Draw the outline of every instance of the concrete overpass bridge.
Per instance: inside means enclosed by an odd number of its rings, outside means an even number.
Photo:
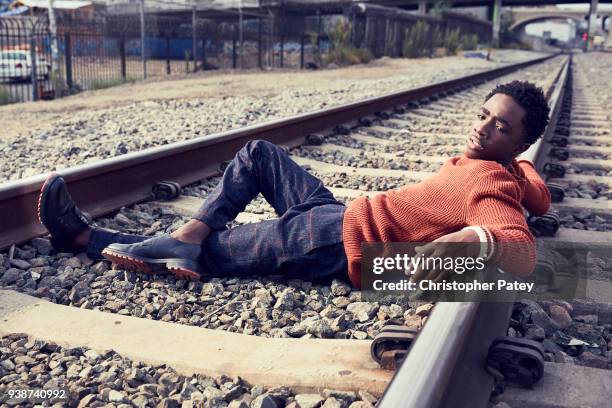
[[[583,4],[591,4],[591,0],[501,0],[503,7],[534,6],[572,4],[580,3]],[[425,5],[427,7],[432,7],[438,0],[362,0],[365,2],[388,6],[393,6],[408,9],[418,9],[421,4]],[[496,0],[452,0],[452,7],[467,7],[488,6],[493,7]],[[598,3],[603,4],[608,3],[612,4],[612,0],[599,0]],[[328,1],[326,0],[312,0],[315,1]]]
[[[523,30],[526,25],[533,23],[550,20],[560,19],[564,20],[569,19],[573,20],[578,23],[585,21],[589,14],[588,11],[576,11],[553,8],[513,8],[507,11],[512,14],[514,23],[508,28],[512,31],[517,32]],[[602,17],[602,26],[599,28],[604,29],[605,22],[612,15],[612,11],[603,12],[599,10],[597,13],[598,17]],[[505,9],[502,13],[506,13]]]
[[[590,5],[588,13],[588,27],[587,31],[591,37],[596,30],[595,26],[596,22],[597,10],[599,4],[612,3],[612,0],[452,0],[452,7],[464,7],[487,6],[489,9],[489,14],[492,25],[493,34],[492,36],[494,44],[498,42],[501,24],[501,18],[502,8],[522,6],[539,6],[581,3]],[[512,27],[516,30],[520,30],[528,24],[534,22],[555,19],[563,19],[570,18],[577,21],[582,21],[586,13],[577,13],[578,15],[568,11],[555,9],[554,13],[535,9],[530,15],[526,15],[519,19]],[[430,7],[436,3],[436,0],[369,0],[378,4],[403,8],[418,9],[420,13],[425,14]],[[606,15],[602,23],[602,29],[603,27],[610,15]]]

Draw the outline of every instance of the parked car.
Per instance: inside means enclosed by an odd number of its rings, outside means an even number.
[[[0,52],[0,82],[21,81],[30,81],[32,73],[32,61],[30,51],[22,50],[4,50]],[[50,69],[50,65],[43,56],[36,55],[36,64],[37,78],[47,80],[49,77]]]

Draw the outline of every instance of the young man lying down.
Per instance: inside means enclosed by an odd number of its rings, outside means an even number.
[[[360,197],[345,205],[336,200],[322,182],[295,163],[282,149],[266,141],[256,140],[248,142],[235,156],[225,171],[220,182],[191,220],[172,233],[153,237],[130,235],[91,226],[71,199],[63,178],[57,175],[50,175],[42,187],[39,203],[39,217],[50,233],[53,246],[59,251],[72,252],[85,251],[93,259],[108,259],[118,267],[150,274],[161,269],[181,279],[198,279],[202,276],[224,276],[281,274],[304,279],[343,277],[360,287],[361,242],[438,242],[480,243],[480,248],[486,248],[485,259],[494,259],[501,268],[515,276],[525,276],[533,271],[535,263],[535,241],[526,224],[524,209],[535,215],[547,213],[551,195],[531,163],[516,158],[541,136],[548,122],[549,108],[541,89],[528,82],[515,81],[494,87],[477,110],[462,156],[449,158],[436,174],[417,184],[412,184],[377,195],[372,198]],[[225,228],[260,192],[278,214],[279,218],[230,228]],[[502,243],[521,243],[505,251]],[[421,278],[433,279],[437,277],[430,274]]]

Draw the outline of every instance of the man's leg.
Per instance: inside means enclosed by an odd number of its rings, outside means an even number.
[[[236,155],[226,169],[220,182],[207,198],[192,220],[171,235],[175,238],[185,242],[202,243],[212,230],[221,230],[241,212],[260,192],[280,217],[290,208],[308,202],[313,206],[337,202],[330,191],[326,189],[321,181],[303,169],[296,163],[279,147],[267,141],[255,140],[247,143]]]
[[[51,236],[51,242],[55,250],[59,252],[79,252],[85,250],[89,258],[98,260],[104,259],[101,254],[102,249],[112,243],[133,243],[142,241],[151,238],[145,236],[125,234],[105,229],[92,227],[89,221],[75,204],[69,193],[64,179],[56,174],[51,174],[46,180],[42,187],[39,195],[37,212],[39,220],[47,229]]]
[[[342,239],[342,221],[345,207],[337,201],[321,181],[301,168],[279,147],[267,142],[254,141],[248,143],[236,156],[226,170],[222,180],[194,217],[214,227],[207,239],[202,244],[202,263],[206,271],[212,275],[223,276],[258,274],[262,275],[277,274],[311,280],[333,276],[346,276],[347,262]],[[260,192],[281,218],[239,226],[231,229],[225,229],[225,224],[234,218]]]
[[[207,198],[192,220],[170,236],[165,235],[132,245],[112,244],[102,252],[105,257],[121,267],[148,273],[161,266],[181,278],[197,279],[202,272],[201,263],[201,245],[212,231],[224,229],[227,223],[235,218],[257,194],[261,193],[281,217],[288,219],[315,207],[330,204],[336,206],[342,206],[324,186],[322,182],[301,168],[279,147],[264,141],[252,141],[239,151],[226,169],[220,183]],[[320,241],[310,236],[309,242],[321,246],[324,242],[331,241],[337,242],[339,231],[333,231],[333,240],[327,239]],[[284,241],[293,242],[288,235]],[[308,225],[312,225],[312,218],[308,218]]]
[[[347,261],[342,240],[341,231],[344,207],[339,205],[322,205],[301,213],[290,210],[281,218],[243,225],[230,229],[213,231],[202,245],[202,264],[205,271],[212,276],[281,275],[290,278],[298,278],[306,280],[314,280],[332,277],[347,278]]]

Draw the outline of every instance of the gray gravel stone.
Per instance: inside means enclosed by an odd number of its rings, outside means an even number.
[[[567,310],[559,305],[551,305],[549,309],[551,319],[561,328],[565,327],[571,323],[572,319]]]
[[[22,259],[9,259],[9,264],[17,269],[26,270],[32,267],[31,263],[26,261]]]
[[[545,337],[545,332],[543,328],[539,326],[534,324],[527,325],[527,329],[524,335],[526,337],[525,338],[538,341],[542,341]]]
[[[300,408],[317,408],[321,406],[325,399],[318,394],[296,394],[295,399]]]
[[[249,406],[246,402],[238,400],[234,400],[236,401],[232,401],[228,406],[228,408],[249,408]]]
[[[31,242],[31,244],[36,250],[39,254],[44,255],[49,255],[53,250],[51,243],[48,239],[44,238],[34,238]]]
[[[111,402],[122,402],[125,400],[125,396],[124,394],[120,392],[115,390],[112,390],[109,392],[108,399]]]
[[[369,402],[365,401],[356,401],[352,403],[351,403],[349,407],[350,408],[372,408],[375,406]]]
[[[375,397],[367,391],[365,390],[359,390],[358,392],[358,396],[361,400],[369,402],[372,404],[374,404],[377,402],[377,398]]]
[[[560,326],[554,321],[550,318],[538,303],[533,301],[527,300],[521,300],[520,302],[523,306],[521,313],[521,318],[526,321],[530,321],[535,324],[539,326],[544,330],[547,335],[552,333],[560,329]]]
[[[357,396],[355,392],[349,391],[345,391],[328,389],[324,389],[322,395],[327,399],[332,398],[332,397],[338,400],[344,401],[345,403],[350,404],[357,400]]]
[[[361,323],[365,322],[371,319],[374,315],[378,309],[378,305],[374,303],[364,302],[355,302],[347,305],[347,311],[352,313]]]
[[[266,394],[262,394],[264,395],[260,395],[253,400],[250,405],[250,408],[277,408],[278,406],[274,400],[273,398]]]
[[[10,268],[4,272],[0,278],[0,282],[3,284],[8,285],[14,284],[25,272],[22,270],[14,268]]]
[[[327,398],[322,406],[322,408],[343,408],[347,406],[348,404],[342,400],[339,400],[333,397],[328,397],[330,398]]]
[[[305,332],[319,338],[329,338],[333,336],[333,331],[328,319],[322,318],[318,316],[307,317],[301,324],[302,329],[303,328]]]
[[[335,296],[345,296],[349,295],[351,291],[351,287],[346,283],[337,279],[334,279],[331,285],[331,293]]]

